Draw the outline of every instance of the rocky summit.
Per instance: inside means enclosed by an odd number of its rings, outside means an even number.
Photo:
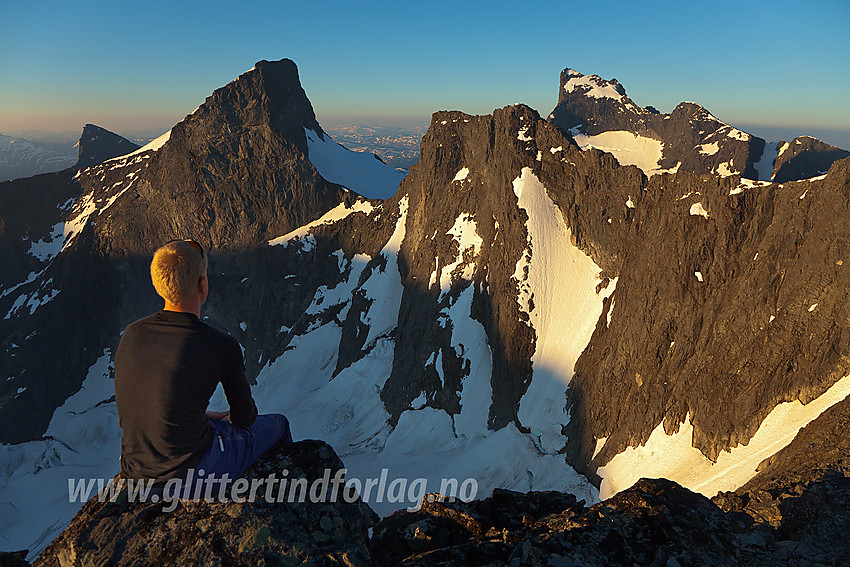
[[[0,530],[33,558],[62,532],[81,508],[64,494],[70,477],[113,477],[120,443],[112,377],[114,351],[124,326],[162,307],[149,283],[148,264],[155,248],[173,238],[195,237],[209,253],[210,295],[201,317],[239,340],[259,411],[286,413],[297,437],[322,439],[345,459],[350,479],[368,480],[387,475],[450,496],[444,488],[464,485],[482,499],[500,488],[537,496],[493,495],[538,519],[568,511],[585,522],[601,513],[601,525],[633,525],[608,508],[639,510],[693,506],[696,516],[679,515],[676,522],[706,524],[682,541],[721,542],[710,559],[765,562],[788,546],[821,563],[838,544],[814,545],[819,536],[841,528],[842,516],[816,513],[820,502],[844,503],[847,450],[833,448],[850,390],[850,236],[845,223],[850,205],[850,160],[811,140],[775,145],[770,168],[764,169],[759,140],[719,121],[696,103],[684,103],[668,116],[633,104],[620,83],[565,70],[558,107],[548,120],[521,103],[476,116],[454,111],[436,112],[420,146],[420,158],[405,176],[369,154],[350,152],[332,140],[318,123],[292,60],[264,61],[216,91],[165,135],[135,151],[93,166],[0,184],[0,331],[8,340],[0,359],[0,454],[4,483]],[[362,544],[376,562],[375,544],[394,561],[473,543],[505,563],[573,553],[543,542],[560,538],[618,550],[617,561],[651,562],[689,561],[671,533],[656,541],[628,530],[584,536],[518,526],[490,508],[468,508],[483,519],[452,536],[432,502],[414,515],[389,516],[417,502],[408,491],[403,502],[362,494],[363,502],[387,517],[385,534]],[[427,520],[422,537],[408,535],[407,521]],[[632,486],[642,478],[666,478],[673,483]],[[213,396],[211,410],[227,403],[221,391]],[[562,509],[540,505],[548,497]]]
[[[39,556],[33,565],[63,567],[93,565],[366,565],[370,564],[368,529],[377,519],[375,513],[356,498],[314,502],[308,494],[297,491],[291,497],[284,486],[284,498],[278,499],[279,487],[268,493],[264,492],[252,502],[240,503],[236,499],[182,500],[173,511],[167,499],[156,502],[128,502],[126,489],[113,500],[92,498],[56,540]],[[328,444],[316,441],[302,441],[294,444],[280,443],[272,448],[242,476],[250,483],[268,479],[273,472],[281,478],[305,479],[310,487],[329,470],[334,474],[344,466]]]
[[[642,167],[648,175],[664,172],[684,171],[701,174],[712,174],[722,177],[736,175],[749,179],[781,182],[811,178],[825,173],[834,161],[850,156],[850,152],[830,145],[808,136],[802,136],[790,141],[769,142],[724,123],[699,104],[692,102],[682,102],[669,114],[662,114],[652,106],[640,107],[627,96],[625,88],[615,79],[608,81],[596,75],[585,75],[568,67],[561,72],[558,102],[548,119],[574,135],[582,146],[590,146],[614,153],[624,165],[630,164]]]
[[[96,165],[113,158],[125,155],[139,149],[138,145],[118,135],[98,126],[86,123],[78,143],[78,160],[74,168],[82,169]]]

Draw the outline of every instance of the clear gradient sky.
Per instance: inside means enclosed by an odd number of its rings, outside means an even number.
[[[207,95],[262,59],[292,58],[298,65],[302,82],[320,121],[426,122],[433,111],[450,108],[480,114],[520,101],[547,115],[556,104],[559,73],[564,67],[619,80],[636,103],[668,112],[683,99],[699,102],[724,121],[735,124],[850,131],[850,0],[766,1],[645,1],[473,2],[433,0],[427,2],[289,1],[270,2],[166,1],[125,2],[0,0],[0,133],[24,129],[53,131],[78,130],[88,121],[121,133],[165,131],[200,104]]]

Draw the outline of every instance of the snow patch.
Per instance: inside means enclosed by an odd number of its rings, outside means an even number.
[[[466,179],[469,173],[469,169],[466,167],[464,167],[457,172],[453,179],[453,182],[458,181],[462,181]]]
[[[268,244],[272,246],[281,245],[287,246],[291,241],[297,241],[301,243],[302,247],[308,250],[312,249],[314,242],[307,237],[312,231],[316,227],[327,224],[332,224],[345,218],[349,215],[356,212],[361,212],[368,215],[374,210],[373,206],[367,201],[359,199],[354,202],[350,208],[345,205],[345,203],[341,203],[326,213],[320,218],[294,230],[284,235],[268,241]]]
[[[607,98],[622,102],[623,97],[612,84],[597,75],[590,75],[586,76],[578,74],[574,75],[570,73],[570,77],[563,88],[566,93],[571,93],[577,90],[586,96],[594,98]]]
[[[647,176],[662,173],[658,166],[658,162],[661,158],[664,146],[662,142],[651,138],[645,137],[626,131],[610,131],[591,136],[583,134],[573,134],[574,139],[581,149],[586,150],[592,147],[612,154],[622,166],[634,165],[640,168]]]
[[[709,218],[709,214],[707,210],[703,206],[702,202],[698,202],[691,205],[690,210],[690,215],[701,216],[707,219]]]
[[[705,155],[712,155],[716,154],[719,150],[719,145],[717,141],[705,144],[698,145],[699,153]]]
[[[467,213],[461,213],[456,219],[451,229],[445,233],[453,236],[453,246],[457,246],[454,262],[443,267],[440,272],[439,281],[441,290],[440,299],[450,290],[454,273],[458,267],[463,266],[463,270],[457,275],[456,279],[472,280],[476,265],[475,259],[479,256],[483,242],[477,231],[477,224],[471,215]]]
[[[732,127],[729,127],[727,134],[728,137],[739,140],[743,141],[747,141],[750,139],[750,135],[746,133]]]
[[[726,177],[731,176],[736,174],[737,172],[732,169],[732,161],[719,163],[715,169],[716,174],[722,177]]]
[[[740,178],[738,185],[730,190],[730,196],[742,193],[744,190],[759,187],[764,187],[772,184],[770,181],[756,181],[744,178]]]
[[[106,160],[102,163],[116,162],[120,160],[125,162],[118,165],[124,165],[126,164],[126,160],[134,156],[150,151],[156,152],[160,149],[170,140],[171,130],[169,130],[144,146],[131,153]]]

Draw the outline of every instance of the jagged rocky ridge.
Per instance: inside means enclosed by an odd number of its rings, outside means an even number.
[[[850,156],[850,152],[830,145],[808,136],[802,136],[790,141],[769,142],[723,123],[702,106],[693,102],[682,102],[669,114],[661,113],[651,106],[639,107],[627,96],[624,87],[615,79],[607,81],[596,75],[584,75],[568,67],[561,72],[558,104],[549,116],[550,120],[577,136],[580,144],[611,150],[626,164],[640,165],[648,174],[679,171],[724,176],[740,175],[746,179],[782,182],[811,178],[825,173],[834,161]]]
[[[63,488],[71,465],[93,474],[112,476],[120,437],[111,396],[111,357],[123,325],[160,307],[146,276],[150,255],[157,245],[176,236],[194,236],[211,249],[211,295],[203,316],[241,341],[260,410],[287,412],[297,437],[322,437],[341,453],[353,474],[367,477],[389,466],[399,477],[477,477],[482,496],[495,487],[570,491],[593,503],[599,494],[574,467],[612,493],[651,471],[709,493],[737,488],[752,477],[758,462],[782,447],[764,447],[742,459],[725,451],[751,440],[779,402],[800,399],[827,406],[846,395],[847,354],[846,269],[848,159],[835,163],[824,179],[780,184],[687,173],[647,176],[598,150],[582,151],[569,133],[522,104],[497,110],[489,117],[442,111],[434,115],[418,161],[392,199],[367,199],[326,180],[328,147],[291,62],[264,62],[213,94],[200,108],[149,147],[81,172],[50,175],[0,186],[0,209],[10,237],[0,245],[3,261],[0,325],[11,344],[0,356],[2,433],[6,489],[24,495],[51,480]],[[77,510],[66,505],[53,525],[36,519],[39,502],[18,497],[6,508],[10,535],[39,529],[33,550],[45,546]],[[618,462],[655,434],[646,451],[677,429],[688,438],[660,456],[686,457],[697,477],[684,477],[666,461]],[[791,440],[803,419],[780,431]],[[28,210],[35,187],[46,197]],[[744,464],[729,480],[730,458]],[[814,436],[831,421],[812,421]],[[703,485],[712,474],[724,482]]]

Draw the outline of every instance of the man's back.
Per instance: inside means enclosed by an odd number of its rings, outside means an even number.
[[[123,431],[121,465],[122,475],[128,478],[151,478],[163,481],[180,476],[198,463],[211,444],[213,435],[205,410],[218,382],[222,383],[230,405],[230,420],[234,425],[247,426],[254,422],[257,412],[245,375],[241,351],[236,340],[201,322],[195,314],[164,310],[130,324],[122,336],[115,359],[115,391],[120,425]]]

